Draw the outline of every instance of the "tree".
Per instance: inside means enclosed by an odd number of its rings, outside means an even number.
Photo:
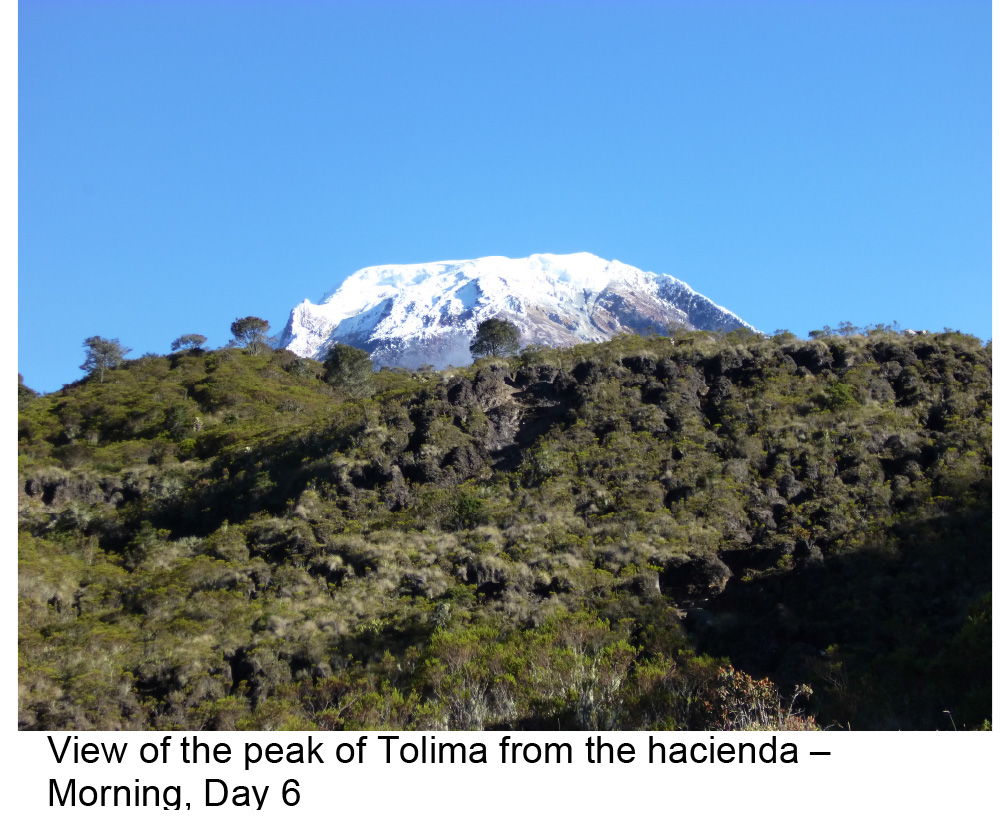
[[[237,344],[247,347],[252,354],[257,354],[267,346],[266,334],[270,326],[268,321],[255,316],[248,316],[235,320],[231,325],[231,331]]]
[[[369,353],[359,348],[337,342],[328,352],[324,360],[325,380],[332,385],[346,389],[356,396],[365,396],[371,391],[372,365]]]
[[[103,382],[106,370],[115,368],[123,362],[125,354],[129,353],[131,349],[123,347],[118,339],[107,340],[99,336],[93,336],[84,340],[83,344],[87,352],[85,362],[79,367],[88,372],[97,372],[99,382]]]
[[[193,334],[184,334],[175,339],[171,344],[171,350],[174,351],[192,349],[199,349],[208,340],[204,335],[191,333]]]
[[[520,339],[520,331],[513,323],[499,318],[489,318],[480,323],[477,329],[476,335],[470,345],[470,352],[475,358],[490,356],[507,356],[518,351]]]

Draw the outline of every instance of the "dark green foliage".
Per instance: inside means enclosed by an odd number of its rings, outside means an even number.
[[[520,339],[520,331],[512,322],[499,318],[489,318],[479,324],[475,336],[470,345],[470,351],[474,358],[494,356],[500,357],[510,355],[518,351]]]
[[[368,353],[359,348],[336,342],[329,350],[324,360],[325,380],[332,385],[342,388],[356,397],[363,397],[371,393],[373,372],[371,359]]]
[[[846,324],[809,342],[781,334],[679,332],[670,338],[626,337],[562,350],[543,348],[449,372],[370,371],[368,394],[324,380],[328,368],[283,351],[254,354],[236,349],[143,357],[55,394],[25,399],[20,414],[20,711],[24,728],[809,728],[811,714],[825,727],[979,729],[990,717],[990,569],[991,369],[989,348],[962,334],[854,333]]]
[[[267,346],[266,335],[270,325],[268,321],[255,316],[247,316],[235,320],[231,325],[231,332],[237,345],[244,346],[253,354],[261,353]]]
[[[18,406],[19,410],[32,400],[38,396],[37,392],[24,384],[23,376],[19,372],[18,377]]]
[[[852,386],[846,383],[832,383],[817,399],[823,409],[834,411],[843,409],[856,408],[860,406],[856,392]]]
[[[171,351],[198,349],[204,345],[207,339],[204,335],[191,333],[193,334],[184,334],[172,341],[171,346]],[[267,331],[267,324],[263,330]]]
[[[93,336],[84,340],[83,344],[86,350],[86,358],[80,368],[90,373],[96,373],[99,382],[104,382],[106,370],[117,368],[123,361],[126,354],[131,350],[123,347],[118,339],[109,340],[98,336]]]

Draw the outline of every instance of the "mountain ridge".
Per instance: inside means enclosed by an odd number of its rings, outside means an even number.
[[[472,259],[370,266],[350,274],[318,304],[306,299],[292,310],[279,343],[300,356],[320,359],[336,341],[369,350],[376,365],[405,367],[462,365],[470,362],[469,342],[480,321],[498,316],[513,322],[521,330],[523,343],[556,347],[603,340],[624,332],[663,334],[673,329],[722,330],[751,327],[746,321],[673,276],[644,270],[582,251],[567,255],[536,254],[522,258],[491,256]]]

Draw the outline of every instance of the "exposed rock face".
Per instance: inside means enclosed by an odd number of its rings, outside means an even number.
[[[730,568],[716,556],[700,556],[692,558],[682,557],[672,557],[667,559],[659,580],[662,586],[671,590],[679,601],[690,603],[695,600],[713,597],[723,592],[732,575]]]
[[[677,328],[724,330],[750,326],[744,321],[672,276],[643,271],[617,261],[607,261],[585,252],[569,255],[535,255],[520,259],[500,257],[410,265],[390,265],[366,268],[349,276],[319,305],[306,300],[292,310],[281,344],[299,355],[321,359],[334,342],[347,343],[369,351],[377,365],[409,367],[463,365],[470,361],[469,344],[478,324],[489,317],[503,317],[520,327],[523,345],[565,346],[587,341],[598,341],[627,332],[663,334]]]

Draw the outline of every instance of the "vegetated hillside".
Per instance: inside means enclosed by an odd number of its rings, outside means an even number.
[[[785,334],[683,332],[671,338],[626,337],[562,350],[540,349],[446,373],[383,370],[353,392],[325,383],[321,364],[285,352],[197,351],[142,358],[43,398],[24,397],[21,411],[20,708],[23,728],[811,728],[962,728],[981,728],[990,718],[990,348],[958,332],[909,336],[878,327],[865,335],[826,334],[806,342]]]

